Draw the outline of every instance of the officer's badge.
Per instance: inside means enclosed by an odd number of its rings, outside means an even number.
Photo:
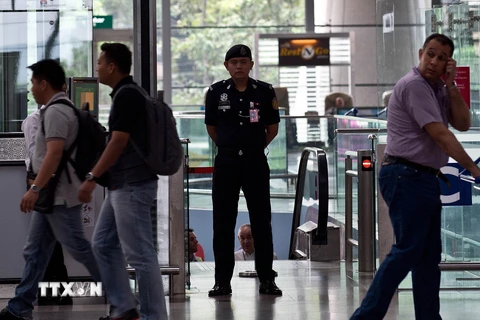
[[[227,101],[228,99],[228,94],[224,93],[220,95],[220,101]]]
[[[242,46],[240,50],[240,54],[243,56],[247,55],[247,51],[246,51],[245,47]]]
[[[279,106],[278,105],[278,101],[276,97],[272,100],[272,106],[274,110],[278,110]]]

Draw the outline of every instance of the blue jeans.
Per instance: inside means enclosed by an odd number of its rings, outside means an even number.
[[[118,189],[108,191],[101,210],[93,236],[93,250],[98,262],[104,288],[111,306],[110,311],[110,317],[118,317],[128,310],[135,308],[138,304],[131,290],[126,269],[125,261],[136,270],[137,281],[139,289],[141,320],[160,320],[167,319],[166,305],[161,274],[157,256],[153,243],[151,214],[150,210],[157,193],[157,180],[139,184],[127,185]]]
[[[33,303],[36,299],[38,288],[38,284],[43,278],[47,266],[53,251],[56,241],[59,241],[62,245],[72,256],[76,260],[84,265],[95,281],[100,281],[100,275],[92,251],[91,245],[84,235],[81,214],[81,205],[68,208],[64,206],[56,205],[52,214],[44,214],[33,211],[31,219],[29,232],[23,252],[25,264],[21,281],[15,291],[15,297],[10,300],[7,306],[7,310],[13,314],[20,317],[32,317]]]
[[[411,270],[412,274],[413,293],[416,319],[427,320],[440,320],[440,305],[439,301],[440,271],[438,265],[441,259],[441,210],[440,189],[438,181],[435,175],[414,169],[408,166],[399,164],[382,165],[379,176],[379,185],[383,196],[389,208],[389,212],[396,239],[396,243],[379,268],[367,293],[360,306],[350,318],[354,320],[366,319],[370,320],[383,319],[387,311],[391,300],[398,286]]]

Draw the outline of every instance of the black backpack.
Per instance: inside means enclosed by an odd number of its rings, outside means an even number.
[[[107,140],[105,128],[97,121],[92,116],[89,111],[77,109],[69,99],[58,99],[48,104],[45,108],[53,104],[62,104],[70,107],[73,109],[78,120],[78,133],[75,140],[68,150],[64,151],[64,155],[62,156],[62,160],[71,163],[77,176],[81,181],[85,181],[85,176],[91,171],[102,154],[105,148]],[[95,180],[97,183],[103,186],[107,186],[108,180],[107,174],[105,174]],[[74,158],[71,157],[72,152],[76,149],[76,153]],[[45,134],[43,122],[43,116],[42,119],[42,130]],[[70,182],[70,177],[67,169],[66,172]]]
[[[162,101],[149,96],[145,90],[137,85],[133,84],[128,84],[120,87],[113,98],[113,102],[117,94],[122,90],[128,88],[134,89],[141,93],[145,98],[146,102],[146,113],[147,121],[146,125],[147,129],[147,154],[143,154],[142,152],[131,138],[129,141],[137,152],[147,165],[151,172],[160,175],[173,175],[178,171],[181,165],[183,157],[183,149],[178,134],[174,117],[172,111],[168,105]]]

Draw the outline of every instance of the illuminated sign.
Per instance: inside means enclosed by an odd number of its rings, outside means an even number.
[[[298,39],[292,38],[282,38],[278,39],[279,43],[279,66],[307,66],[330,65],[330,60],[329,37],[323,37],[321,38]]]
[[[362,171],[372,171],[373,169],[373,164],[372,160],[370,156],[365,156],[367,157],[362,157]]]
[[[106,15],[102,16],[93,16],[93,28],[98,29],[112,29],[113,27],[113,16],[111,15]]]

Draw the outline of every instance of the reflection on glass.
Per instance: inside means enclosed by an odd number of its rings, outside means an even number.
[[[0,66],[2,73],[0,80],[0,132],[19,132],[21,123],[29,113],[34,112],[38,107],[29,91],[30,85],[30,75],[26,67],[40,60],[47,58],[60,60],[66,71],[67,75],[88,76],[91,72],[91,45],[92,41],[91,16],[91,11],[72,11],[70,6],[62,5],[49,0],[43,10],[37,10],[25,7],[26,1],[14,1],[3,10],[21,10],[32,9],[27,11],[0,11]],[[1,4],[5,6],[5,1]]]

